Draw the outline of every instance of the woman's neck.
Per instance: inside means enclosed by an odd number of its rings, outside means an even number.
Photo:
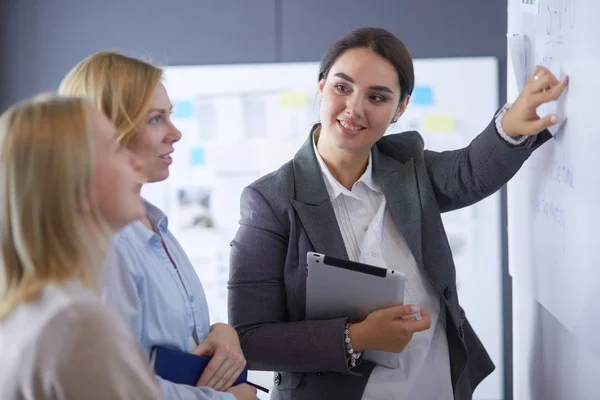
[[[150,231],[154,232],[154,227],[153,227],[151,222],[147,216],[143,216],[145,217],[141,217],[140,220],[144,226],[150,230]]]
[[[317,142],[317,149],[326,166],[337,181],[345,187],[350,190],[363,174],[368,166],[369,152],[361,153],[351,153],[336,147],[329,141],[322,139]]]
[[[142,217],[139,219],[142,224],[151,231],[154,232],[154,227],[153,227],[151,222],[147,215],[148,211],[146,206],[146,215]],[[144,183],[140,182],[142,181],[140,179],[138,192],[141,196],[141,190]],[[144,174],[139,176],[144,177]]]

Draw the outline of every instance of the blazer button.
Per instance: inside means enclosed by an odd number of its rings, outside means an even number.
[[[464,310],[461,308],[460,312],[460,316],[461,320],[465,320],[466,319],[466,315]]]
[[[281,384],[281,380],[282,378],[281,373],[277,372],[274,377],[274,383],[275,385],[279,385]]]
[[[464,330],[461,326],[459,329],[459,335],[461,339],[464,339]]]
[[[446,300],[450,300],[452,298],[453,292],[451,287],[446,287],[444,291],[444,296]]]

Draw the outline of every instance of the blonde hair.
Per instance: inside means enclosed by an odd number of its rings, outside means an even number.
[[[137,128],[145,117],[149,109],[154,93],[163,76],[163,70],[148,62],[113,51],[103,51],[91,55],[79,63],[68,73],[59,86],[59,93],[74,96],[82,96],[90,98],[97,108],[103,111],[117,128],[119,145],[126,146]]]
[[[96,204],[93,172],[95,167],[94,142],[88,119],[88,112],[93,110],[93,105],[80,98],[60,97],[53,95],[42,95],[13,106],[0,117],[0,318],[4,317],[18,304],[34,297],[49,283],[59,283],[71,279],[78,279],[91,287],[95,283],[96,267],[99,246],[108,242],[107,230]],[[89,205],[82,209],[84,200]]]

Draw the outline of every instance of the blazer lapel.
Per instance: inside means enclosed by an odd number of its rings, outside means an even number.
[[[291,201],[294,208],[303,225],[316,252],[329,256],[344,259],[349,259],[332,204],[329,197],[318,161],[314,153],[312,138],[315,127],[309,137],[293,159],[295,194],[295,199]]]
[[[423,268],[421,220],[421,205],[417,182],[414,159],[410,158],[403,162],[398,161],[382,153],[376,145],[373,149],[373,168],[375,179],[381,187],[396,227],[403,236],[406,242],[419,266]]]

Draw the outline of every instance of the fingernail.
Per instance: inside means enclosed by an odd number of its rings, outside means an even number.
[[[419,313],[420,311],[420,307],[415,305],[411,305],[410,308],[411,312],[414,313]]]
[[[550,119],[551,123],[554,124],[557,122],[558,122],[558,117],[556,115],[552,115]]]

